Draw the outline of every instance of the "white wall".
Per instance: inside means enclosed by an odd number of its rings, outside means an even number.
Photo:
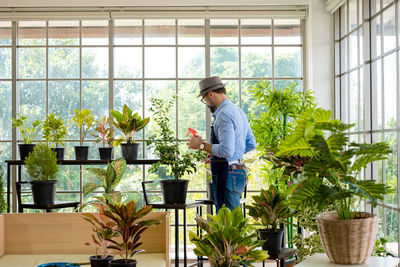
[[[334,104],[334,64],[333,16],[325,11],[324,0],[118,0],[70,0],[67,2],[56,0],[0,0],[0,8],[19,7],[105,7],[132,6],[156,6],[160,7],[167,6],[202,6],[247,5],[245,6],[270,5],[276,6],[283,5],[289,5],[293,6],[300,5],[308,5],[308,17],[306,25],[307,65],[306,75],[307,79],[307,87],[314,91],[318,102],[321,107],[333,110]]]

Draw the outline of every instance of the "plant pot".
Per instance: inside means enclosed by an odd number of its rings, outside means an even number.
[[[40,205],[41,204],[53,204],[54,202],[56,187],[57,180],[49,180],[47,181],[31,181],[30,183],[31,185],[34,204]]]
[[[119,259],[117,260],[112,260],[109,262],[109,266],[112,267],[136,267],[137,261],[132,259],[127,263],[126,264],[124,259]]]
[[[102,160],[110,160],[112,159],[113,149],[112,147],[105,147],[103,148],[99,148],[99,153],[101,161]]]
[[[75,147],[75,152],[76,160],[88,160],[88,156],[89,148],[88,146],[75,146],[74,149]]]
[[[209,200],[215,200],[214,197],[213,185],[211,181],[207,181],[206,183],[206,187],[207,197]]]
[[[277,230],[263,229],[259,229],[258,232],[260,241],[261,240],[266,240],[263,245],[262,248],[263,250],[272,251],[280,251],[281,249],[282,242],[283,230]]]
[[[29,153],[33,152],[33,150],[35,146],[35,144],[20,144],[18,145],[19,149],[20,159],[22,160],[26,160],[24,159],[29,156]]]
[[[126,161],[132,161],[137,159],[138,153],[138,149],[139,145],[138,143],[134,143],[132,144],[122,144],[120,145],[121,147],[122,156],[124,157]]]
[[[319,233],[325,252],[332,262],[340,264],[363,264],[371,254],[374,246],[378,224],[378,219],[376,215],[370,213],[358,212],[354,220],[339,220],[337,213],[335,211],[322,213],[317,216],[317,222]]]
[[[100,259],[102,258],[98,255],[93,255],[95,256],[90,256],[89,258],[91,266],[92,267],[108,267],[109,265],[110,260],[113,260],[114,258],[112,255],[106,257],[108,258],[104,259]]]
[[[56,152],[56,156],[58,160],[64,160],[64,148],[52,148],[52,150]]]
[[[161,185],[161,189],[164,200],[164,204],[184,204],[186,203],[186,199],[187,191],[189,180],[177,180],[179,181],[171,180],[162,180],[160,181]]]

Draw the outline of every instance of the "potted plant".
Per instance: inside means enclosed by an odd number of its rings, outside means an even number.
[[[99,151],[100,159],[105,160],[111,160],[112,158],[113,147],[112,146],[114,139],[114,131],[112,127],[112,123],[110,118],[107,118],[106,116],[101,119],[101,121],[96,121],[97,126],[95,127],[96,132],[92,133],[92,136],[97,138],[96,143],[102,143],[103,147],[99,147]],[[105,146],[108,145],[108,147]]]
[[[263,240],[257,240],[257,234],[254,228],[243,215],[240,207],[238,207],[231,212],[227,207],[223,206],[219,211],[217,215],[210,216],[208,221],[198,217],[196,219],[198,225],[206,234],[200,237],[190,230],[189,235],[189,240],[197,246],[193,251],[198,256],[207,256],[211,266],[218,267],[227,267],[250,266],[255,262],[260,262],[268,258],[269,256],[267,251],[256,249],[263,244]]]
[[[294,186],[293,193],[290,199],[291,205],[298,210],[314,204],[321,210],[328,205],[333,205],[336,211],[320,213],[317,217],[318,228],[325,251],[332,262],[343,264],[362,264],[371,254],[376,235],[378,219],[374,214],[354,211],[352,207],[357,207],[361,200],[369,200],[374,207],[378,200],[382,200],[384,195],[391,191],[388,187],[373,180],[361,180],[357,179],[361,171],[372,162],[387,159],[386,155],[392,151],[386,143],[381,142],[370,144],[365,143],[361,144],[353,142],[349,143],[347,132],[353,125],[346,124],[331,118],[332,112],[318,108],[304,113],[297,121],[295,129],[280,145],[278,155],[297,155],[306,156],[310,158],[305,165],[303,172],[298,181]]]
[[[96,249],[96,254],[89,257],[90,263],[92,267],[109,267],[109,261],[114,258],[111,254],[111,250],[108,248],[111,244],[110,239],[114,238],[117,234],[113,229],[116,225],[113,221],[99,212],[96,216],[90,213],[86,213],[82,214],[83,218],[91,224],[93,233],[91,234],[92,242],[85,243],[86,245],[91,246]],[[101,211],[101,204],[97,203],[91,204],[99,211]]]
[[[50,113],[43,122],[42,128],[43,130],[43,136],[46,141],[47,144],[56,151],[57,159],[62,160],[64,159],[64,148],[60,148],[57,146],[61,145],[64,145],[63,140],[66,138],[67,134],[67,130],[62,120],[62,119],[56,117],[56,115],[52,113]]]
[[[120,182],[123,175],[126,169],[126,162],[124,158],[120,158],[108,163],[106,170],[101,168],[86,168],[88,170],[99,178],[100,182],[88,182],[83,186],[83,190],[84,196],[86,196],[98,188],[103,187],[105,192],[104,196],[106,200],[110,200],[121,199],[121,195],[117,192],[113,191]]]
[[[110,220],[116,226],[106,226],[105,229],[111,229],[115,235],[115,238],[108,239],[112,244],[107,247],[115,251],[120,255],[122,259],[112,260],[110,261],[109,266],[122,267],[135,267],[137,262],[137,261],[131,258],[137,253],[144,251],[137,248],[141,245],[140,240],[142,233],[149,227],[158,224],[158,220],[139,220],[151,211],[152,207],[151,205],[146,206],[139,210],[136,209],[134,201],[132,200],[126,204],[119,204],[115,202],[104,202],[99,204],[99,212]]]
[[[36,120],[32,123],[32,127],[27,126],[27,117],[19,114],[17,114],[17,117],[11,119],[13,128],[19,128],[21,136],[23,140],[23,144],[18,144],[20,157],[21,160],[26,160],[24,159],[30,155],[28,154],[32,152],[35,145],[33,144],[32,143],[39,131],[41,122],[37,120]]]
[[[126,105],[124,105],[122,113],[115,110],[110,111],[115,120],[112,124],[118,128],[125,136],[117,138],[114,142],[114,146],[121,145],[121,151],[124,158],[128,161],[136,160],[138,153],[138,143],[135,142],[136,133],[144,128],[149,122],[150,118],[141,119],[138,112],[133,114],[132,110]],[[124,140],[126,143],[123,144]]]
[[[271,185],[267,190],[261,189],[260,195],[252,196],[254,203],[245,207],[249,209],[249,215],[261,223],[265,228],[258,230],[260,240],[264,240],[265,242],[262,246],[262,250],[275,251],[280,251],[282,242],[283,229],[280,229],[280,223],[286,223],[286,219],[290,217],[291,213],[286,202],[286,194],[279,192],[278,187]]]
[[[32,190],[33,200],[35,204],[53,204],[55,195],[56,187],[57,180],[55,179],[57,173],[59,169],[57,162],[56,153],[46,144],[41,143],[36,145],[32,153],[26,158],[25,162],[26,168],[30,178],[29,177]]]
[[[76,160],[87,160],[88,158],[88,153],[89,147],[87,146],[83,146],[83,142],[86,135],[93,124],[94,118],[90,110],[86,109],[81,109],[83,110],[76,109],[75,111],[74,109],[75,116],[71,119],[73,119],[73,124],[79,128],[80,132],[80,142],[81,146],[75,146],[75,152]]]
[[[180,179],[185,173],[192,173],[196,171],[196,164],[200,159],[204,158],[204,154],[200,151],[182,153],[182,152],[179,146],[179,140],[174,135],[172,131],[169,127],[170,117],[170,110],[176,98],[173,98],[168,101],[163,101],[162,99],[152,98],[151,101],[152,105],[149,111],[154,112],[153,116],[157,126],[154,132],[146,143],[150,148],[154,148],[154,154],[160,158],[158,162],[152,165],[149,171],[155,173],[163,166],[169,166],[169,173],[173,175],[175,179],[161,180],[161,188],[165,204],[185,204],[189,180]]]

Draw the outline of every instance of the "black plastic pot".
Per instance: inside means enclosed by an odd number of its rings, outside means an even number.
[[[124,259],[119,259],[117,260],[112,260],[109,262],[109,266],[112,267],[136,267],[137,261],[132,259],[133,260],[129,260],[128,264],[127,262],[126,264]]]
[[[33,200],[35,204],[53,204],[54,202],[56,187],[57,180],[50,180],[46,181],[32,181],[30,182],[32,190]]]
[[[207,180],[206,185],[207,198],[211,200],[214,200],[214,197],[213,186],[212,182],[208,181]]]
[[[164,204],[185,204],[186,202],[187,191],[189,180],[177,180],[179,181],[171,180],[162,180],[161,182],[160,180],[161,186],[161,188],[164,200]]]
[[[98,255],[93,255],[95,256],[90,256],[89,258],[91,266],[92,267],[108,267],[109,265],[110,260],[112,260],[115,258],[112,256],[107,256],[107,258],[105,259],[100,259],[102,258]]]
[[[87,146],[75,146],[74,149],[75,147],[75,152],[76,160],[88,160],[88,155],[89,147]]]
[[[121,147],[122,156],[124,157],[126,161],[132,161],[137,159],[138,153],[138,149],[139,145],[138,143],[134,143],[132,144],[122,144],[120,145]]]
[[[56,152],[56,156],[58,160],[64,160],[64,148],[52,148],[52,150]]]
[[[20,158],[21,160],[25,160],[25,158],[29,156],[29,153],[33,152],[33,151],[35,144],[19,144],[18,147],[19,145],[19,150]]]
[[[261,240],[266,240],[263,245],[262,248],[263,250],[272,251],[280,251],[282,242],[283,230],[277,230],[263,229],[259,229],[258,232],[260,241]]]
[[[111,147],[105,147],[103,148],[99,148],[99,153],[101,161],[102,160],[111,160],[112,158],[113,148]]]

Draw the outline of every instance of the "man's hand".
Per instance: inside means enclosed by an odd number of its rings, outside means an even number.
[[[192,149],[196,150],[200,149],[200,144],[204,143],[203,142],[202,138],[199,136],[191,136],[187,143],[189,148]]]

